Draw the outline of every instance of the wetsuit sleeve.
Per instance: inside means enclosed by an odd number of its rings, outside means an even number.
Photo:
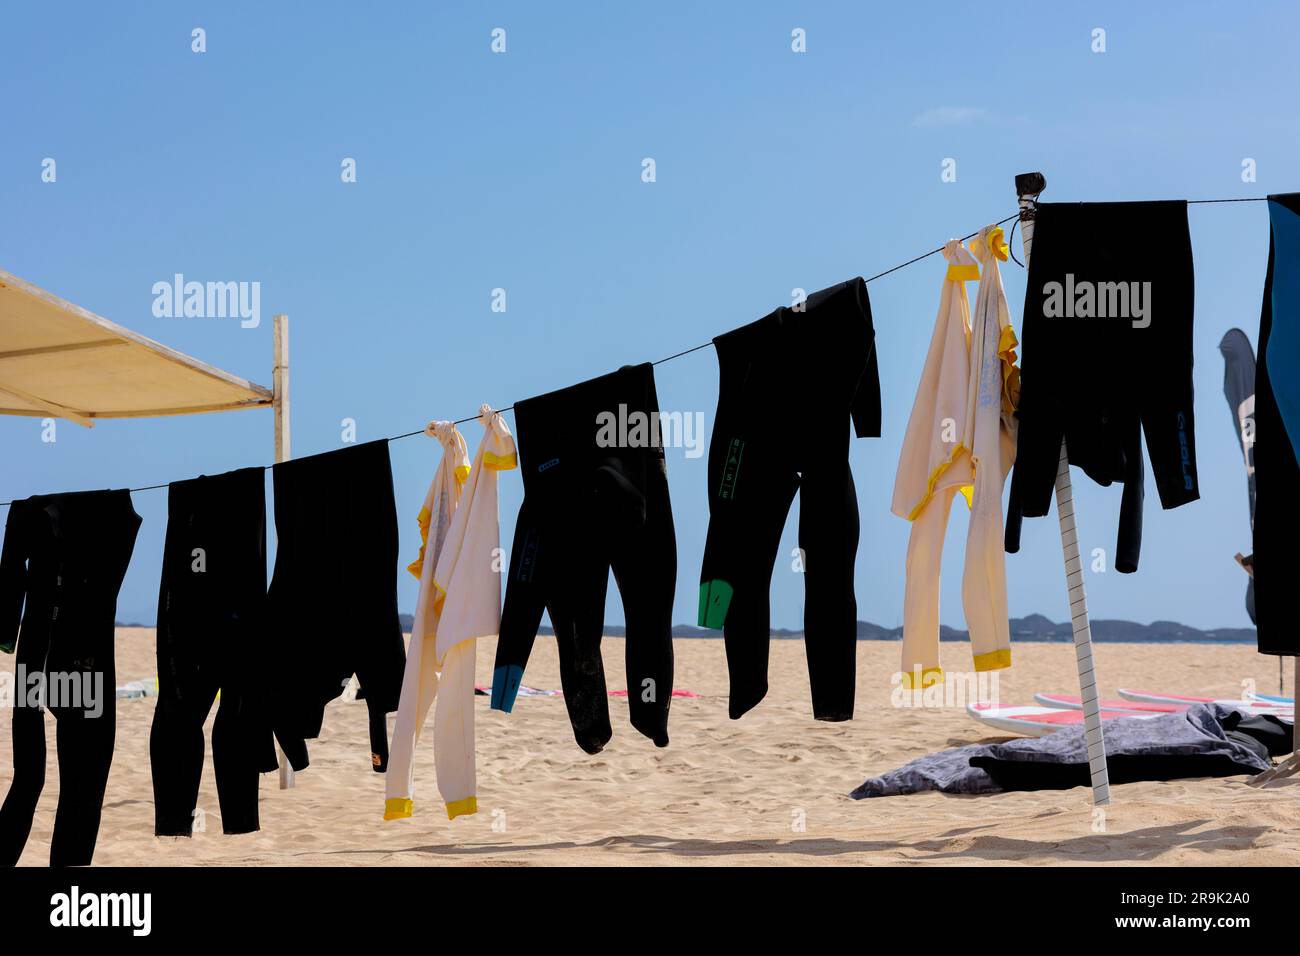
[[[1058,413],[1031,416],[1023,406],[1017,414],[1019,422],[1016,457],[1011,477],[1011,500],[1016,503],[1018,514],[1027,517],[1043,517],[1050,511],[1064,433],[1064,425]]]
[[[873,340],[866,366],[860,380],[851,410],[856,436],[860,438],[873,437],[881,437],[882,424],[881,394],[877,356],[875,345]]]
[[[517,518],[494,666],[491,700],[491,708],[509,713],[513,707],[540,623],[545,603],[541,561],[543,557],[541,545],[542,532],[526,496]]]
[[[11,654],[16,646],[21,617],[27,586],[27,561],[29,546],[25,502],[15,502],[11,506],[7,517],[3,548],[0,552],[0,651]]]
[[[1018,553],[1020,549],[1021,534],[1023,518],[1020,508],[1018,497],[1013,487],[1009,495],[1005,524],[1004,541],[1004,550],[1008,553]]]
[[[1134,427],[1125,442],[1125,469],[1114,566],[1119,573],[1134,573],[1138,567],[1141,547],[1144,500],[1145,468],[1138,431]]]
[[[401,683],[405,668],[405,652],[400,623],[393,607],[392,622],[376,628],[355,664],[359,690],[356,699],[364,701],[367,706],[372,769],[376,773],[386,773],[389,754],[387,723],[386,716],[399,708]]]

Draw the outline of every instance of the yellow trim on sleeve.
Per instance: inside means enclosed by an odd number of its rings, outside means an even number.
[[[447,811],[449,820],[454,819],[460,815],[473,814],[477,812],[477,801],[475,795],[461,800],[451,802],[446,804]]]
[[[947,268],[946,280],[951,281],[978,281],[979,277],[979,268],[977,264],[949,264]]]
[[[987,243],[990,250],[996,258],[1002,261],[1008,261],[1009,248],[1004,239],[1004,232],[1000,225],[990,230],[987,236]]]
[[[1006,648],[982,654],[974,655],[974,667],[977,672],[981,672],[1007,668],[1011,667],[1011,648]]]
[[[956,460],[962,452],[967,451],[963,443],[958,442],[954,447],[948,458],[934,469],[927,481],[927,489],[922,499],[911,511],[906,518],[910,521],[915,521],[920,515],[932,498],[937,484],[940,478]],[[973,493],[973,483],[970,492],[966,492],[967,485],[960,486],[969,504]]]
[[[1017,358],[1016,349],[1019,343],[1013,328],[1009,325],[1002,327],[999,341],[998,352],[1002,365],[1002,399],[1003,411],[1007,413],[1014,412],[1018,407],[1020,399],[1020,370],[1016,365]]]
[[[455,467],[454,473],[456,481],[460,484],[464,483],[468,477],[471,471],[471,466],[468,464],[462,464]]]
[[[431,520],[431,513],[428,508],[422,506],[416,520],[420,530],[421,543],[417,559],[407,566],[407,570],[418,579],[421,577],[424,557]]]
[[[413,813],[413,800],[409,798],[392,798],[386,800],[385,805],[384,820],[392,820],[410,818]]]
[[[941,667],[936,666],[922,669],[920,673],[920,685],[916,683],[916,670],[902,672],[902,688],[909,690],[923,689],[944,682],[944,673]]]
[[[517,467],[517,453],[513,452],[504,456],[499,456],[491,452],[484,451],[483,467],[498,470],[510,470]]]

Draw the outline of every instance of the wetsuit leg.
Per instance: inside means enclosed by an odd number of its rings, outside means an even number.
[[[10,710],[12,722],[12,763],[13,773],[7,795],[0,809],[0,866],[16,866],[29,836],[37,803],[44,786],[46,771],[46,743],[44,711],[36,707],[17,706]]]
[[[57,756],[59,769],[59,792],[50,854],[50,866],[89,866],[93,860],[104,798],[115,745],[116,684],[114,636],[112,628],[75,631],[70,628],[56,635],[49,659],[48,672],[75,675],[84,690],[81,701],[65,701],[50,710],[56,719]],[[92,702],[84,694],[93,687],[100,697]]]
[[[218,690],[214,675],[190,669],[183,676],[178,673],[176,657],[172,657],[166,670],[160,658],[159,698],[150,732],[150,753],[155,809],[155,836],[191,836],[205,755],[204,722]]]
[[[668,745],[668,719],[673,686],[672,612],[676,580],[676,544],[666,471],[666,463],[661,440],[656,444],[628,449],[626,453],[639,459],[632,476],[642,486],[639,496],[644,514],[638,526],[630,529],[628,535],[615,535],[611,551],[613,571],[623,603],[627,625],[625,644],[627,690],[632,725],[660,747]],[[629,371],[629,384],[636,395],[632,407],[657,420],[659,411],[651,366],[640,366]]]
[[[814,717],[828,722],[852,719],[855,698],[857,609],[854,588],[854,569],[859,536],[859,520],[855,487],[847,460],[847,429],[843,429],[844,447],[842,457],[830,453],[824,462],[809,463],[803,473],[800,494],[799,544],[803,552],[805,593],[805,641]]]
[[[517,516],[507,576],[505,597],[495,656],[490,708],[508,713],[512,711],[546,606],[547,594],[543,573],[545,559],[549,556],[543,546],[543,531],[540,518],[545,509],[536,505],[535,496],[526,491]],[[521,468],[529,465],[522,452],[522,434],[517,424],[515,431],[520,445]]]
[[[343,680],[355,673],[359,686],[357,698],[367,705],[372,771],[386,773],[388,758],[387,715],[397,712],[405,666],[405,649],[398,607],[396,570],[399,564],[399,533],[390,458],[386,440],[358,446],[349,464],[348,542],[342,563],[346,579],[357,589],[350,612],[354,635],[347,638],[345,662],[339,671]]]
[[[766,696],[770,637],[770,585],[784,525],[799,482],[794,451],[779,440],[786,417],[776,406],[775,388],[769,370],[779,331],[777,313],[714,339],[720,370],[719,398],[709,450],[708,472],[710,517],[701,571],[698,624],[723,630],[730,682],[729,716],[737,720]]]
[[[115,743],[115,671],[110,663],[104,669],[105,700],[102,713],[96,716],[83,709],[70,709],[57,712],[57,741],[60,789],[51,844],[50,866],[89,866],[93,859]]]
[[[570,553],[570,560],[562,567],[550,568],[550,575],[564,574],[567,580],[561,584],[552,577],[552,597],[547,606],[555,632],[564,700],[576,742],[586,753],[593,754],[600,752],[612,737],[606,682],[601,651],[601,639],[609,573],[608,561],[591,554]]]

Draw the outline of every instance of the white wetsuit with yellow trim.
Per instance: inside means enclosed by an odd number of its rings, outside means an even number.
[[[942,251],[949,264],[942,287],[939,313],[904,440],[891,510],[912,522],[907,556],[902,667],[904,687],[919,688],[944,679],[939,660],[939,583],[943,544],[952,499],[960,492],[971,509],[963,581],[963,602],[977,672],[1010,667],[1010,645],[1003,543],[1002,488],[1014,458],[1014,410],[1019,388],[1015,337],[997,263],[1008,256],[1002,229],[988,226],[971,242],[969,251],[953,240]],[[964,282],[979,278],[973,321]]]
[[[501,604],[498,499],[498,472],[517,467],[514,441],[503,418],[484,404],[479,419],[487,431],[471,466],[463,438],[450,422],[431,422],[425,433],[440,440],[445,452],[418,519],[423,541],[419,558],[408,569],[421,579],[386,779],[385,819],[400,819],[412,815],[414,788],[414,752],[424,723],[434,702],[435,765],[438,787],[450,817],[477,812],[474,728],[475,640],[498,634]]]

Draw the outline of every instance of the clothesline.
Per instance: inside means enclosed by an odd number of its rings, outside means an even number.
[[[943,251],[944,245],[921,254],[865,279],[863,283],[869,283],[921,261]],[[1267,197],[1246,197],[1242,198],[1187,200],[1187,205],[1267,201]],[[655,367],[712,346],[712,340],[652,362]],[[417,430],[376,440],[392,442],[425,434],[422,428]],[[128,489],[132,493],[169,488],[171,481]],[[998,227],[1019,218],[1018,212],[993,224]],[[478,420],[477,414],[453,422],[454,426]],[[515,407],[513,403],[493,411],[499,413],[510,411]],[[958,239],[963,242],[978,236],[978,230]],[[0,507],[9,507],[12,501],[0,502]],[[252,466],[260,467],[264,470],[274,465]]]
[[[940,246],[863,280],[869,283],[922,260],[942,251],[944,247]],[[712,346],[712,340],[655,361],[650,364],[658,366]],[[422,430],[391,437],[389,442],[423,434]],[[458,425],[477,420],[479,416],[475,415],[456,421],[452,423]],[[1019,212],[994,224],[1002,225],[1018,218]],[[979,235],[977,231],[960,238],[958,241],[965,241]],[[514,408],[513,404],[494,411],[498,414]]]

